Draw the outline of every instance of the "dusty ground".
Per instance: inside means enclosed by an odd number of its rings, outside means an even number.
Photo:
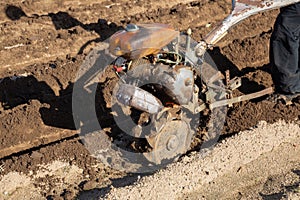
[[[109,186],[118,187],[132,183],[139,176],[123,173],[109,168],[91,157],[77,136],[73,121],[71,100],[72,96],[72,89],[77,70],[90,50],[128,23],[145,23],[156,22],[169,24],[182,32],[192,27],[194,40],[198,40],[230,12],[231,5],[229,0],[211,1],[207,0],[195,1],[186,0],[182,1],[173,0],[166,3],[154,1],[97,1],[93,0],[83,1],[58,0],[54,3],[46,3],[39,1],[24,0],[0,2],[0,116],[1,120],[0,127],[1,183],[6,186],[1,188],[0,198],[13,198],[26,193],[25,197],[39,199],[43,197],[49,199],[62,198],[71,199],[85,194],[92,195],[96,198],[110,190]],[[268,57],[268,43],[278,10],[253,16],[237,26],[220,42],[219,46],[210,52],[222,72],[229,68],[233,76],[240,75],[243,79],[243,87],[238,90],[241,95],[272,86]],[[296,101],[293,105],[274,104],[262,99],[236,104],[229,109],[223,133],[230,136],[255,126],[262,120],[272,124],[281,119],[291,123],[300,119],[300,102]],[[241,197],[260,195],[264,199],[272,198],[273,194],[285,195],[292,191],[297,191],[299,168],[296,163],[289,166],[290,160],[282,160],[288,167],[281,171],[271,170],[263,190],[260,187],[262,182],[241,189]],[[237,198],[238,192],[214,191],[220,183],[217,178],[207,191],[198,190],[183,194],[187,198],[205,194],[219,193],[228,198]],[[253,161],[256,166],[260,163],[269,163],[263,157]],[[281,123],[276,125],[281,130],[287,130],[291,126]],[[291,148],[284,145],[277,150],[290,152]],[[236,180],[236,177],[230,175],[219,180]],[[246,142],[243,150],[253,149]],[[249,181],[245,178],[240,182],[248,186]],[[201,134],[199,133],[195,142],[200,142]],[[266,179],[254,170],[253,174]],[[27,188],[34,188],[32,195]],[[62,139],[53,143],[53,138]]]
[[[280,121],[270,126],[265,122],[261,122],[255,129],[243,132],[218,144],[215,148],[183,157],[181,161],[171,165],[152,176],[144,177],[133,185],[121,188],[113,188],[106,197],[109,199],[282,199],[298,199],[300,196],[299,189],[299,154],[300,150],[299,141],[300,126],[296,124],[287,124]],[[287,127],[288,132],[284,131]]]

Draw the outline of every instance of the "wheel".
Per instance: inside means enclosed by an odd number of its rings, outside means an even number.
[[[194,131],[191,128],[187,118],[179,120],[167,121],[164,117],[155,123],[160,125],[156,126],[156,130],[153,130],[152,136],[148,137],[147,140],[152,148],[152,151],[144,154],[147,159],[151,162],[157,164],[166,164],[175,160],[181,155],[187,152],[190,147],[192,140]]]

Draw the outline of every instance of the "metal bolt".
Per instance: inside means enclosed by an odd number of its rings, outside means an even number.
[[[170,136],[170,137],[167,143],[167,148],[170,152],[171,151],[177,148],[179,144],[179,142],[176,136],[174,135]]]

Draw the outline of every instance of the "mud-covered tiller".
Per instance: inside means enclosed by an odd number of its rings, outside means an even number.
[[[230,105],[241,101],[248,100],[272,93],[272,88],[268,88],[258,92],[236,97],[233,97],[233,91],[241,86],[242,82],[238,77],[231,79],[229,73],[221,74],[209,59],[206,50],[211,48],[226,35],[229,29],[244,19],[254,14],[288,5],[300,1],[294,0],[237,0],[232,2],[232,13],[198,43],[192,40],[190,30],[184,35],[180,35],[178,31],[173,30],[170,26],[161,24],[142,24],[138,25],[130,24],[122,31],[117,32],[110,38],[109,49],[110,53],[117,57],[112,66],[121,79],[114,94],[117,103],[122,108],[119,114],[131,115],[138,110],[139,116],[136,125],[129,130],[134,137],[145,137],[152,150],[144,155],[149,161],[158,164],[165,160],[174,159],[189,149],[196,127],[192,126],[193,117],[202,112]]]

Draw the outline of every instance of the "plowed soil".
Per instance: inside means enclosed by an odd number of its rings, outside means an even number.
[[[61,198],[72,199],[82,191],[106,189],[109,185],[119,185],[123,180],[125,185],[138,177],[108,168],[91,157],[77,136],[72,114],[72,90],[77,71],[87,54],[96,46],[129,23],[151,23],[155,22],[168,24],[181,31],[185,31],[190,27],[193,32],[193,38],[198,41],[229,13],[231,8],[231,0],[221,0],[217,1],[203,0],[196,1],[188,0],[172,0],[165,2],[161,1],[147,0],[130,1],[126,0],[97,0],[78,1],[60,0],[53,1],[10,0],[0,3],[0,146],[0,164],[4,168],[0,172],[3,175],[13,171],[29,174],[33,174],[40,170],[40,165],[47,164],[60,160],[83,169],[82,177],[68,185],[64,185],[58,189],[53,189],[57,180],[54,176],[40,178],[35,184],[40,189],[39,196],[46,198]],[[272,86],[268,56],[269,50],[269,41],[278,10],[273,10],[250,17],[234,28],[210,53],[220,71],[230,70],[232,76],[242,76],[243,86],[237,90],[239,95],[252,93]],[[261,119],[271,124],[281,119],[288,122],[300,120],[300,99],[287,106],[281,103],[276,104],[268,101],[264,98],[234,104],[228,111],[224,129],[222,134],[229,136],[256,126]],[[198,132],[198,140],[203,136]]]

